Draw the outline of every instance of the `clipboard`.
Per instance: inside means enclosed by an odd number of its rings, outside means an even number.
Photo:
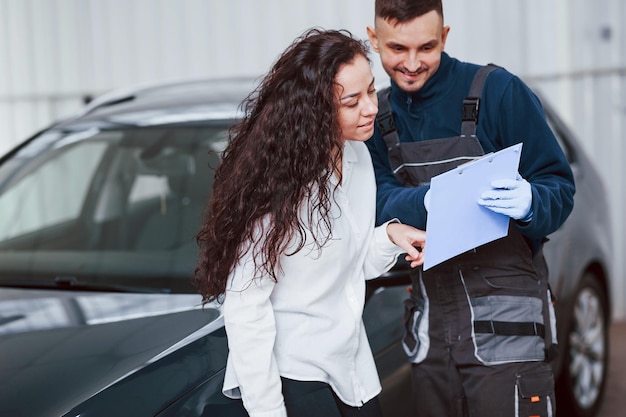
[[[477,203],[482,192],[491,189],[491,181],[498,179],[516,179],[522,148],[522,142],[494,153],[492,153],[431,178],[429,207],[426,228],[426,244],[423,269],[426,270],[457,255],[505,236],[508,232],[509,217],[503,214],[493,212]]]

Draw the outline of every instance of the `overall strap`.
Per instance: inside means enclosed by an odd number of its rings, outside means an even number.
[[[463,101],[463,112],[461,130],[461,137],[475,137],[476,133],[478,118],[481,97],[484,84],[487,77],[491,72],[500,67],[490,63],[480,68],[475,75],[470,88],[469,94]]]
[[[396,129],[390,102],[391,87],[387,87],[378,92],[378,114],[376,121],[388,151],[397,146],[400,142]]]
[[[387,149],[390,167],[394,170],[403,164],[403,158],[400,141],[396,128],[390,102],[391,87],[387,87],[377,93],[378,97],[378,106],[379,112],[376,119],[376,122]],[[410,176],[406,170],[402,170],[395,176],[404,184],[410,184]]]

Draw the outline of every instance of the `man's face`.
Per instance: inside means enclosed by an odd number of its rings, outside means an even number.
[[[367,27],[368,36],[373,49],[379,53],[383,67],[392,80],[397,83],[400,88],[407,92],[417,92],[432,77],[439,67],[442,53],[444,49],[449,27],[443,27],[442,17],[435,10],[401,24],[376,17],[375,28]]]

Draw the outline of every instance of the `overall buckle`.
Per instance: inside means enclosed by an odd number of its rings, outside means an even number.
[[[393,118],[393,114],[390,112],[386,114],[379,115],[377,123],[381,131],[381,135],[385,135],[396,130],[395,123]]]
[[[472,121],[476,122],[478,119],[479,106],[480,102],[480,97],[466,97],[463,101],[463,121]]]

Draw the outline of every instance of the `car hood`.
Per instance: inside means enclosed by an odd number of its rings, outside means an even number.
[[[8,289],[0,288],[0,415],[13,416],[62,415],[99,393],[184,347],[223,326],[223,320],[219,309],[209,306],[201,309],[199,294],[139,294]]]

